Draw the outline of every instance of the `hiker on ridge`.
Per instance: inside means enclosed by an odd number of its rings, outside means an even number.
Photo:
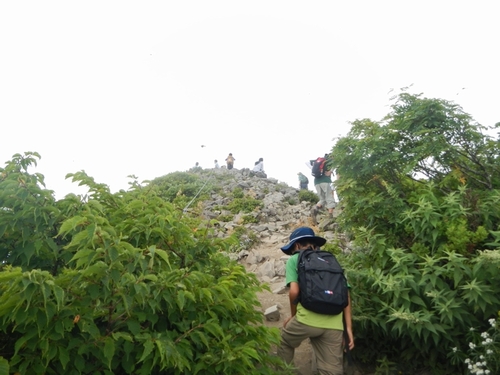
[[[258,158],[260,159],[256,162],[255,163],[253,170],[253,172],[264,172],[263,163],[263,158]]]
[[[299,172],[298,173],[299,185],[299,189],[302,190],[306,190],[308,189],[308,185],[309,181],[307,177],[303,173]]]
[[[233,153],[229,153],[228,157],[225,160],[227,164],[227,168],[228,170],[233,169],[233,167],[235,159],[232,154]]]
[[[317,224],[317,215],[322,208],[326,206],[329,217],[333,217],[333,210],[336,205],[333,193],[331,176],[333,171],[328,166],[328,153],[322,158],[318,158],[315,160],[311,160],[312,169],[312,173],[314,177],[314,184],[320,201],[311,209],[311,214],[314,224]]]

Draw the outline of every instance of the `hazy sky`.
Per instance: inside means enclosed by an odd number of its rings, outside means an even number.
[[[67,1],[4,1],[0,3],[0,160],[2,165],[16,153],[35,150],[43,156],[36,171],[45,175],[48,188],[55,190],[59,199],[69,192],[78,192],[76,185],[64,180],[66,173],[84,170],[99,182],[108,184],[113,191],[127,187],[127,175],[135,174],[141,180],[151,179],[177,170],[186,171],[198,161],[202,167],[212,167],[214,158],[222,164],[230,151],[236,157],[235,168],[252,167],[261,156],[269,176],[297,187],[297,171],[309,173],[304,162],[330,151],[336,136],[346,134],[353,120],[366,117],[379,121],[389,111],[390,97],[401,88],[413,84],[411,92],[457,102],[481,124],[492,125],[500,120],[498,112],[500,79],[498,15],[496,1],[302,1]]]

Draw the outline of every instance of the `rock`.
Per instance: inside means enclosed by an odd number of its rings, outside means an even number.
[[[271,282],[271,279],[267,276],[262,276],[260,279],[262,283],[267,283],[267,284]]]
[[[276,287],[272,290],[274,294],[284,294],[286,293],[288,289],[285,282],[281,282],[283,283],[279,283],[279,285],[275,286]]]
[[[265,310],[264,315],[267,321],[279,321],[281,315],[277,305],[274,305],[270,307]]]
[[[270,278],[270,279],[274,277],[276,273],[275,270],[275,261],[274,259],[270,259],[264,263],[258,268],[258,272],[257,275],[261,277],[266,276]]]
[[[281,260],[279,260],[275,262],[275,274],[279,276],[285,276],[285,271],[286,269],[285,262]]]

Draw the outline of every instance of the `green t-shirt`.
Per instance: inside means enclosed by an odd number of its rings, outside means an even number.
[[[299,322],[313,327],[339,330],[343,330],[343,313],[336,315],[331,315],[319,314],[306,309],[298,302],[297,309],[296,318]],[[291,282],[298,282],[298,259],[299,253],[294,253],[288,260],[286,264],[286,283],[287,287]]]
[[[317,185],[321,183],[332,183],[331,175],[329,176],[324,175],[320,177],[315,177],[314,181],[314,185]]]

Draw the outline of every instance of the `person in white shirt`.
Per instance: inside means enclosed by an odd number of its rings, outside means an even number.
[[[263,158],[259,158],[259,159],[255,164],[253,170],[255,172],[264,172],[263,163]]]

